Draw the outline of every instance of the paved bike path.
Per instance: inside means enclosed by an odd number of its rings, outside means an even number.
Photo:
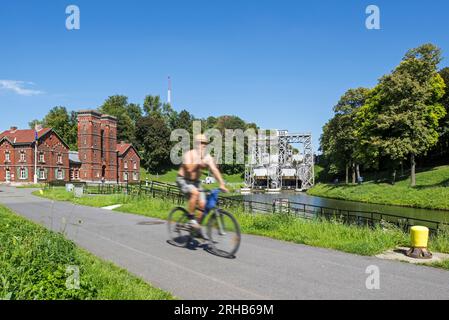
[[[30,189],[18,189],[10,187],[0,186],[0,202],[19,214],[56,231],[64,231],[67,237],[94,254],[118,265],[141,277],[154,285],[166,290],[183,299],[449,299],[449,272],[444,270],[348,254],[336,251],[284,242],[257,236],[243,235],[242,244],[236,259],[226,259],[215,256],[200,248],[193,250],[175,247],[167,243],[167,232],[165,223],[159,220],[136,215],[114,212],[92,207],[79,206],[65,202],[57,202],[32,196]],[[365,283],[368,276],[365,269],[371,265],[378,266],[380,271],[380,290],[368,290]]]

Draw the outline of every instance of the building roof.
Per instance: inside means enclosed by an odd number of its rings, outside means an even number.
[[[121,144],[117,144],[117,150],[119,155],[123,155],[131,146],[131,144],[127,143],[119,143]]]
[[[130,148],[134,149],[135,152],[138,157],[140,158],[140,156],[139,154],[132,144],[128,143],[121,142],[117,144],[117,149],[118,155],[119,157],[124,155]]]
[[[75,151],[69,151],[69,162],[72,163],[76,164],[80,164],[82,163],[79,158],[79,153]]]
[[[0,139],[5,138],[9,140],[12,144],[32,144],[35,140],[35,130],[33,129],[20,130],[16,129],[10,129],[0,133]],[[53,130],[50,128],[44,128],[38,131],[38,139],[39,139],[46,134]]]

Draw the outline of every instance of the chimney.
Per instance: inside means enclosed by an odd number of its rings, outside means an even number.
[[[120,141],[120,144],[123,145],[126,143],[124,141]]]
[[[11,126],[10,129],[10,131],[14,132],[15,131],[18,129],[16,126]]]

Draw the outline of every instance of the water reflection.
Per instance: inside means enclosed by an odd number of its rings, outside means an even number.
[[[387,214],[397,215],[410,218],[430,220],[442,222],[449,222],[449,211],[445,211],[425,209],[402,207],[398,206],[371,204],[365,203],[331,199],[307,195],[306,193],[297,193],[285,191],[279,194],[266,194],[260,193],[241,196],[246,200],[249,200],[268,203],[272,204],[273,200],[278,198],[289,199],[289,201],[303,203],[310,205],[346,210],[377,212]]]

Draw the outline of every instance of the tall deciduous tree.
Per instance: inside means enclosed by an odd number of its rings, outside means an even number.
[[[364,105],[370,91],[369,89],[360,87],[355,89],[348,90],[340,99],[334,107],[334,117],[323,127],[323,134],[321,138],[321,148],[325,156],[332,160],[333,165],[331,169],[331,173],[338,173],[344,168],[347,184],[349,181],[349,169],[352,169],[352,182],[354,183],[360,175],[359,165],[364,162],[364,154],[362,149],[358,147],[360,143],[357,124],[355,120],[358,110]]]
[[[139,117],[139,111],[134,104],[129,105],[127,96],[122,95],[116,95],[108,97],[108,98],[99,109],[100,112],[114,116],[117,118],[117,138],[120,142],[121,140],[136,143],[135,134],[135,122]]]
[[[161,173],[171,167],[170,156],[171,143],[170,140],[170,130],[164,120],[159,114],[155,116],[146,116],[138,120],[136,127],[136,136],[142,151],[142,166],[151,173]]]
[[[429,43],[407,52],[404,58],[391,74],[384,76],[380,81],[368,103],[368,110],[364,110],[366,114],[370,115],[369,119],[364,128],[369,131],[364,135],[371,137],[370,143],[380,149],[383,154],[398,162],[410,159],[411,167],[411,186],[416,186],[415,165],[415,157],[426,153],[438,140],[438,130],[439,120],[445,116],[445,109],[439,102],[444,94],[444,81],[437,72],[437,66],[441,60],[441,54],[440,49]]]

